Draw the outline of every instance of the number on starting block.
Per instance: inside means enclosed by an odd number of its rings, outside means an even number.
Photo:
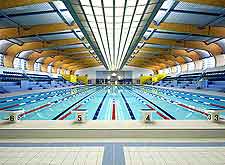
[[[82,121],[82,116],[83,115],[79,114],[77,116],[77,121]]]
[[[148,114],[145,119],[146,121],[150,121],[150,115]]]
[[[207,120],[211,120],[212,116],[211,118],[211,114],[208,114],[207,118],[209,119]]]
[[[213,120],[217,121],[219,120],[219,115],[218,114],[212,115],[213,114],[208,114],[207,119],[208,117],[208,121],[209,120],[215,119]]]
[[[10,115],[9,118],[10,121],[15,121],[16,120],[16,116],[14,115]]]
[[[219,115],[217,113],[214,117],[214,120],[218,121],[219,119]]]

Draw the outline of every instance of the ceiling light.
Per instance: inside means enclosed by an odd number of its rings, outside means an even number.
[[[130,45],[133,41],[134,37],[137,37],[136,32],[142,30],[147,19],[151,14],[146,15],[146,17],[142,17],[146,11],[146,6],[149,5],[148,10],[148,14],[155,8],[148,4],[151,1],[145,0],[134,0],[130,1],[124,0],[80,0],[82,8],[86,17],[88,23],[96,41],[101,53],[104,60],[109,70],[119,70],[121,67],[127,55]],[[139,23],[142,24],[140,27]]]
[[[113,75],[114,77],[118,75],[116,73],[112,73],[112,77]]]

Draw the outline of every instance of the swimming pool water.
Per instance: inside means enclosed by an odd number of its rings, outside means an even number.
[[[25,111],[20,117],[21,120],[73,120],[76,114],[71,112],[72,110],[83,109],[87,109],[87,120],[141,120],[142,118],[141,109],[151,108],[157,110],[153,114],[153,120],[207,120],[207,114],[204,110],[211,109],[225,109],[225,98],[218,96],[211,96],[200,94],[164,89],[158,87],[148,86],[129,86],[86,86],[70,88],[46,92],[29,94],[5,98],[0,99],[0,119],[3,120],[7,118],[9,113],[8,112],[12,110],[21,109]],[[222,113],[222,118],[225,118],[225,113]]]

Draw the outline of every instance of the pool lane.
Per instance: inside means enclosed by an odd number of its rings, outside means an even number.
[[[121,95],[126,105],[128,111],[131,119],[134,120],[136,120],[135,116],[131,108],[130,107],[130,106],[127,101],[125,97],[121,91]]]
[[[142,120],[142,115],[140,110],[143,109],[149,109],[156,110],[156,113],[153,113],[152,115],[152,119],[155,120],[170,120],[170,118],[162,114],[161,112],[157,111],[156,108],[152,107],[155,105],[152,106],[151,102],[149,102],[149,100],[140,96],[133,92],[130,92],[132,91],[126,89],[125,91],[124,89],[124,93],[127,99],[130,104],[130,105],[134,111],[133,111],[135,115],[137,120]]]
[[[166,97],[177,101],[187,105],[186,108],[188,106],[192,108],[196,109],[203,112],[208,109],[223,109],[225,108],[224,103],[220,103],[223,101],[215,100],[215,98],[213,96],[205,98],[205,96],[198,95],[187,93],[186,94],[182,92],[172,92],[169,90],[162,89],[164,90],[148,87],[143,87],[152,93]],[[221,115],[225,116],[225,113],[221,113]],[[207,115],[207,113],[204,114]]]
[[[207,105],[216,107],[225,108],[225,100],[217,98],[213,96],[207,96],[194,94],[188,93],[179,92],[171,91],[167,89],[163,89],[148,87],[144,87],[147,89],[153,89],[151,90],[155,89],[158,93],[159,92],[172,96],[175,96],[179,98],[180,98],[194,102],[201,103]]]
[[[42,120],[49,119],[49,120],[53,119],[53,118],[64,110],[70,106],[75,102],[79,100],[79,98],[80,98],[95,89],[91,88],[89,89],[85,89],[78,92],[77,93],[69,94],[62,98],[53,101],[47,100],[50,102],[48,102],[46,107],[44,107],[43,106],[47,104],[41,104],[40,106],[30,110],[25,111],[26,114],[22,117],[22,120]],[[44,108],[40,108],[39,110],[39,107],[43,107]],[[35,113],[33,113],[34,111],[32,110],[35,110]],[[31,113],[28,113],[29,112]]]
[[[41,114],[47,117],[45,118],[51,120],[61,120],[65,118],[66,118],[71,115],[70,112],[71,111],[75,109],[79,109],[85,100],[88,100],[92,93],[96,92],[96,90],[94,89],[90,89],[78,93],[69,97],[69,98],[65,100],[61,100],[60,102],[49,107],[47,111],[43,110],[41,113]],[[50,110],[50,114],[49,112]]]
[[[139,90],[138,92],[136,91],[134,90],[136,89],[130,89],[128,88],[129,90],[137,95],[148,102],[148,103],[152,104],[147,107],[151,107],[157,110],[158,111],[159,111],[165,115],[162,116],[166,115],[166,116],[170,118],[168,119],[176,120],[176,118],[174,116],[167,112],[167,110],[163,109],[162,106],[156,105],[158,104],[154,102],[154,99],[149,99],[148,96],[146,96],[142,94],[141,95]],[[166,117],[163,119],[167,119]]]
[[[0,110],[11,109],[15,108],[18,109],[22,108],[25,109],[30,109],[35,107],[39,105],[41,102],[44,103],[50,100],[51,98],[51,101],[55,99],[55,100],[60,98],[64,96],[65,95],[69,94],[75,91],[74,89],[64,89],[66,90],[62,90],[53,92],[48,92],[37,94],[38,93],[33,94],[33,96],[28,95],[30,96],[24,97],[18,96],[14,101],[6,102],[0,104]]]
[[[41,98],[37,99],[39,100],[29,100],[30,97],[23,99],[21,98],[23,97],[18,96],[18,99],[23,101],[23,103],[18,104],[15,106],[11,105],[13,104],[7,106],[6,108],[2,108],[1,113],[1,119],[2,119],[8,116],[8,113],[4,112],[4,110],[23,109],[26,111],[27,114],[27,111],[32,111],[32,110],[34,111],[39,109],[44,108],[43,104],[44,105],[48,104],[49,100],[54,101],[68,94],[68,92],[66,93],[58,94],[54,96],[51,97],[47,94],[47,98],[42,92],[40,95]],[[39,95],[35,93],[35,97],[38,97]],[[47,93],[49,92],[45,92]]]
[[[28,103],[29,103],[29,105],[36,103],[39,101],[46,100],[44,99],[55,97],[61,95],[59,94],[55,94],[57,95],[52,94],[48,94],[44,95],[45,94],[42,94],[38,95],[34,95],[37,97],[32,97],[28,96],[27,98],[17,98],[20,100],[16,100],[11,102],[5,102],[0,104],[1,108],[0,106],[0,110],[6,110],[4,109],[15,108],[13,107],[18,108],[20,106],[22,106]]]
[[[146,106],[144,104],[140,102],[123,87],[121,87],[121,92],[126,100],[132,112],[135,117],[136,120],[140,120],[142,116],[140,112],[140,110],[146,108]]]
[[[82,101],[95,93],[97,92],[95,91],[93,92],[92,92],[85,96],[80,99],[71,105],[56,116],[51,120],[57,120],[58,119],[67,112],[73,108]]]
[[[97,120],[98,119],[98,115],[99,115],[101,109],[105,99],[108,93],[109,92],[106,92],[102,99],[102,100],[97,108],[96,112],[94,113],[93,120]]]
[[[85,100],[81,103],[75,108],[87,109],[87,115],[86,113],[87,117],[86,115],[87,120],[92,120],[94,116],[95,112],[96,114],[96,109],[97,109],[105,94],[103,90],[104,88],[105,90],[105,87],[99,90],[93,95],[89,97],[89,100]],[[74,120],[75,116],[75,113],[69,115],[63,120]]]
[[[149,86],[145,86],[148,88],[156,89],[160,91],[166,92],[166,91],[171,93],[174,94],[179,94],[180,96],[184,95],[183,96],[192,98],[200,100],[212,102],[212,100],[214,104],[215,103],[222,105],[225,105],[225,98],[221,96],[212,96],[204,94],[194,93],[186,92],[182,91],[178,91],[169,89],[165,89],[157,87]]]
[[[81,108],[81,109],[85,109],[87,110],[86,119],[88,120],[92,120],[95,112],[96,112],[97,107],[103,98],[104,97],[103,93],[105,92],[102,90],[106,88],[104,87],[100,88],[97,88],[96,92],[87,98],[86,98],[81,102],[74,107],[76,108],[73,108],[73,110],[77,110]],[[70,110],[65,114],[58,119],[59,120],[74,120],[76,116],[75,117],[76,113],[72,113],[72,109],[71,110]]]
[[[198,120],[207,119],[207,113],[198,109],[196,109],[196,107],[188,105],[189,104],[184,104],[183,102],[179,102],[175,100],[177,99],[172,99],[168,97],[165,97],[161,95],[155,94],[151,92],[149,92],[143,91],[146,93],[151,96],[159,99],[160,100],[164,101],[169,104],[168,105],[167,111],[170,111],[168,112],[177,116],[175,117],[178,118],[180,120],[181,118],[189,120],[195,119],[193,120],[200,119]],[[177,112],[174,114],[174,112],[173,110],[172,112],[172,106],[176,106],[177,107],[175,112]]]
[[[13,109],[21,108],[25,109],[25,113],[21,116],[21,120],[74,120],[75,114],[70,112],[72,110],[81,108],[88,110],[87,117],[88,120],[142,120],[142,115],[140,109],[148,108],[157,110],[153,115],[153,120],[207,120],[207,114],[202,110],[206,109],[219,108],[225,105],[224,104],[223,99],[211,96],[204,96],[181,92],[181,93],[172,90],[158,89],[154,87],[144,86],[86,86],[77,88],[53,91],[38,94],[36,93],[32,96],[28,95],[26,99],[19,95],[16,100],[15,98],[1,101],[0,108]],[[5,117],[0,109],[0,118],[4,119]],[[12,105],[19,104],[16,106]]]
[[[149,90],[153,93],[157,95],[160,95],[165,97],[170,98],[179,102],[181,102],[185,104],[193,106],[203,110],[206,109],[215,108],[215,107],[219,108],[218,106],[210,105],[210,103],[209,102],[205,102],[197,99],[196,98],[192,98],[187,96],[181,96],[177,94],[171,93],[170,93],[163,91],[164,92],[160,91],[156,92],[151,90],[152,89],[147,89]]]
[[[6,98],[2,101],[0,101],[0,103],[1,107],[5,105],[15,104],[19,104],[27,101],[31,101],[37,99],[39,99],[45,97],[49,97],[53,96],[57,94],[61,94],[72,90],[74,89],[65,89],[61,90],[53,91],[46,92],[36,93],[25,95],[23,95],[11,97]]]
[[[139,87],[134,88],[134,90],[138,91],[144,94],[141,94],[150,100],[155,104],[158,105],[165,110],[168,114],[172,115],[175,119],[180,120],[206,120],[207,118],[207,116],[203,114],[198,112],[194,109],[191,109],[193,108],[188,106],[188,107],[183,104],[179,104],[175,101],[172,100],[168,98],[168,99],[164,97],[153,94],[154,93],[146,92],[143,88]]]
[[[129,120],[131,119],[129,114],[125,103],[120,93],[120,91],[118,87],[117,86],[113,86],[106,89],[108,90],[108,94],[105,99],[105,100],[102,105],[98,118],[98,120]]]

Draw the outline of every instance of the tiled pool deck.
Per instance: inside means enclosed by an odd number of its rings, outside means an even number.
[[[97,165],[147,165],[151,164],[158,165],[170,165],[174,164],[183,165],[197,164],[212,165],[221,165],[225,164],[225,142],[210,142],[206,143],[202,142],[163,142],[157,143],[153,142],[149,143],[64,143],[56,143],[51,142],[47,143],[0,143],[0,164],[27,164],[31,165],[38,164],[59,164],[90,165],[88,164]]]

